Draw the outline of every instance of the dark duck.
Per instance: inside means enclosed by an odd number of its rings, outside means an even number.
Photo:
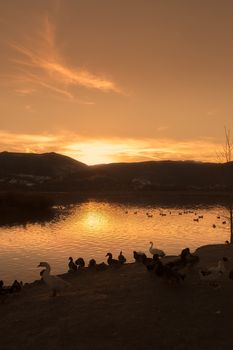
[[[111,254],[110,252],[106,254],[106,258],[108,256],[107,262],[109,266],[118,266],[122,264],[119,262],[120,261],[112,258],[112,252]]]
[[[146,256],[147,255],[143,252],[139,251],[133,251],[133,255],[135,260],[135,262],[143,262],[145,260]]]
[[[77,267],[75,263],[74,262],[72,257],[69,257],[68,261],[69,260],[68,266],[69,270],[69,272],[73,272],[77,271]]]
[[[143,261],[143,263],[146,267],[149,272],[153,271],[158,265],[160,261],[159,255],[154,253],[153,258],[149,258],[145,257]]]
[[[95,259],[92,259],[89,261],[88,268],[98,271],[104,270],[108,267],[104,262],[97,264]]]
[[[122,251],[121,251],[118,257],[118,262],[119,260],[120,264],[124,265],[122,264],[126,263],[126,259],[122,253]]]
[[[81,269],[85,267],[85,262],[83,258],[81,257],[79,257],[75,262],[75,264],[79,267],[77,268]]]
[[[153,270],[156,276],[157,276],[164,279],[166,281],[170,283],[177,284],[184,280],[185,276],[185,275],[176,270],[167,264],[163,264],[159,259]]]
[[[1,279],[0,284],[0,295],[16,293],[21,291],[23,287],[23,283],[22,282],[18,282],[17,280],[14,281],[11,286],[4,286],[4,283]]]

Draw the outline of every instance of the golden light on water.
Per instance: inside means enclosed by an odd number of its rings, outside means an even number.
[[[97,212],[99,211],[91,211],[91,210],[84,214],[84,215],[82,219],[81,218],[81,223],[87,230],[92,229],[97,230],[104,229],[107,225],[108,221],[107,216],[102,213]]]
[[[63,219],[43,225],[37,224],[29,224],[26,228],[22,226],[6,227],[0,227],[0,244],[2,248],[0,252],[1,278],[7,281],[11,281],[15,279],[22,279],[26,281],[32,281],[39,277],[36,267],[39,261],[48,261],[51,265],[54,274],[62,273],[67,271],[68,257],[72,256],[74,258],[83,257],[87,264],[90,259],[95,258],[97,262],[106,261],[106,254],[109,250],[116,258],[122,249],[128,261],[133,261],[132,250],[142,250],[148,254],[149,242],[153,241],[154,245],[165,251],[169,255],[179,254],[182,248],[188,246],[192,251],[201,245],[219,243],[229,239],[229,230],[216,219],[216,214],[226,215],[225,209],[220,207],[208,208],[195,208],[195,212],[202,214],[204,218],[198,223],[193,221],[194,213],[179,215],[179,211],[184,209],[174,207],[164,208],[136,205],[131,206],[124,204],[112,204],[104,202],[89,201],[78,205],[74,205],[71,209],[64,213]],[[160,215],[161,210],[168,214],[164,217]],[[154,215],[150,218],[146,215],[148,211]],[[217,224],[214,230],[212,224]]]

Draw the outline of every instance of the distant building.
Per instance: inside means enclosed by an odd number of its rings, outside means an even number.
[[[150,180],[143,178],[134,178],[132,181],[133,188],[136,189],[142,189],[144,188],[152,185]]]

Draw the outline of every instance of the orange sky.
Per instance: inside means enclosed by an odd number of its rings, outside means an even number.
[[[12,0],[0,2],[0,122],[0,151],[42,152],[53,151],[69,155],[88,164],[118,161],[134,161],[158,159],[175,159],[216,160],[216,153],[224,139],[224,125],[233,130],[233,78],[233,48],[232,44],[233,30],[233,2],[226,0],[188,0],[110,0],[49,0],[43,1]]]

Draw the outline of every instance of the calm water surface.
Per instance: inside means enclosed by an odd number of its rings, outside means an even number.
[[[54,220],[44,224],[29,224],[25,226],[0,227],[0,278],[6,283],[10,283],[15,279],[22,280],[28,282],[38,279],[39,272],[36,267],[40,261],[46,261],[50,263],[54,274],[62,273],[67,271],[67,258],[71,256],[76,259],[81,256],[87,261],[94,257],[98,262],[106,261],[105,254],[110,251],[116,258],[122,249],[128,261],[132,261],[132,250],[141,250],[148,253],[149,241],[153,241],[155,245],[162,249],[169,255],[178,254],[185,246],[193,250],[202,245],[213,243],[222,243],[229,238],[229,226],[221,224],[227,214],[223,206],[184,208],[173,207],[161,208],[161,207],[114,204],[92,201],[63,209],[63,213],[58,220]],[[202,214],[204,218],[196,222],[192,220]],[[148,218],[147,213],[154,216]],[[221,215],[221,219],[217,219],[217,215]],[[217,228],[212,228],[215,223]],[[166,216],[160,215],[163,212]]]

